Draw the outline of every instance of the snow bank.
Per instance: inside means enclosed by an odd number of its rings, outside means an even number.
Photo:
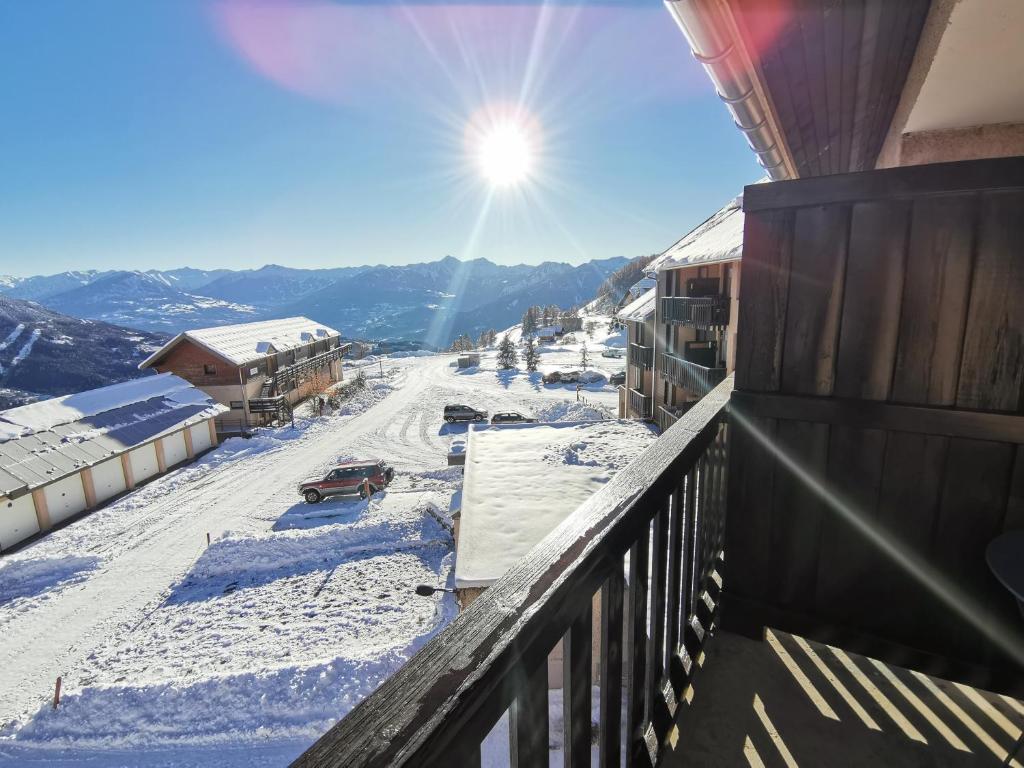
[[[650,426],[634,421],[607,420],[576,423],[554,423],[472,427],[469,432],[456,577],[458,587],[486,586],[494,582],[614,475],[646,448],[656,437]]]
[[[72,583],[86,577],[89,571],[97,567],[100,558],[93,556],[67,556],[56,558],[32,559],[17,559],[0,563],[0,605],[22,598],[38,595],[58,585]]]
[[[608,414],[602,408],[580,402],[572,401],[561,401],[539,409],[535,414],[540,422],[571,422],[596,421],[608,418]]]

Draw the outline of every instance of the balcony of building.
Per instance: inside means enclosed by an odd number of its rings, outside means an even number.
[[[652,414],[652,405],[653,401],[652,397],[636,389],[628,389],[628,405],[631,412],[636,418],[651,418]]]
[[[726,368],[718,362],[717,345],[714,341],[700,342],[685,342],[683,355],[665,352],[660,354],[660,374],[671,382],[698,397],[702,396],[719,384],[726,376]]]
[[[653,347],[630,342],[628,349],[628,360],[629,364],[641,369],[646,370],[652,368],[654,359],[654,351]]]
[[[722,295],[706,295],[702,296],[664,297],[660,298],[660,315],[663,322],[681,325],[701,330],[712,330],[724,328],[730,324],[730,297]]]

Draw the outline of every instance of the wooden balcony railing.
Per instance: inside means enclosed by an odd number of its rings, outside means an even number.
[[[298,361],[278,369],[264,386],[267,395],[280,394],[304,380],[312,373],[326,366],[333,361],[340,360],[350,348],[352,344],[343,344],[335,348]]]
[[[636,389],[630,389],[628,392],[628,401],[630,410],[635,414],[641,418],[651,418],[653,401],[651,396],[647,395]]]
[[[653,366],[654,352],[653,347],[630,343],[628,350],[628,363],[642,369],[649,369]]]
[[[703,330],[725,327],[729,324],[730,314],[730,300],[728,296],[717,295],[713,296],[661,297],[661,318],[663,322],[676,323]]]
[[[682,387],[698,397],[702,396],[723,381],[726,375],[726,368],[709,368],[670,353],[660,353],[660,366],[662,374],[677,385]]]
[[[587,501],[372,694],[312,746],[294,765],[303,767],[480,766],[481,743],[502,716],[509,714],[509,754],[512,767],[548,765],[549,736],[547,659],[562,640],[565,765],[588,765],[593,742],[600,747],[600,765],[619,765],[624,750],[634,766],[655,766],[711,622],[719,588],[713,575],[721,558],[725,519],[726,409],[732,387],[731,378],[695,406],[670,430]],[[592,597],[601,594],[598,681],[592,681]],[[597,734],[591,734],[592,682],[601,687]],[[626,719],[625,744],[621,738],[622,714]]]

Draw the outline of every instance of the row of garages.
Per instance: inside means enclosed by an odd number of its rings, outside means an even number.
[[[196,457],[216,445],[215,416],[226,409],[178,377],[164,374],[0,412],[0,551],[4,551],[100,505],[146,481]]]

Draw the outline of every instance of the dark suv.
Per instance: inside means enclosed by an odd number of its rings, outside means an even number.
[[[308,503],[317,503],[327,496],[358,493],[361,499],[366,497],[366,487],[363,480],[368,480],[370,495],[388,486],[394,477],[394,470],[378,459],[373,461],[349,462],[337,466],[328,472],[324,479],[304,482],[299,487],[299,492]]]
[[[496,413],[491,419],[492,424],[527,423],[536,423],[538,419],[525,416],[517,412],[504,412],[502,413]]]
[[[482,421],[486,419],[489,414],[485,411],[481,411],[465,405],[446,405],[444,409],[444,418],[446,422],[451,423],[458,421]]]

